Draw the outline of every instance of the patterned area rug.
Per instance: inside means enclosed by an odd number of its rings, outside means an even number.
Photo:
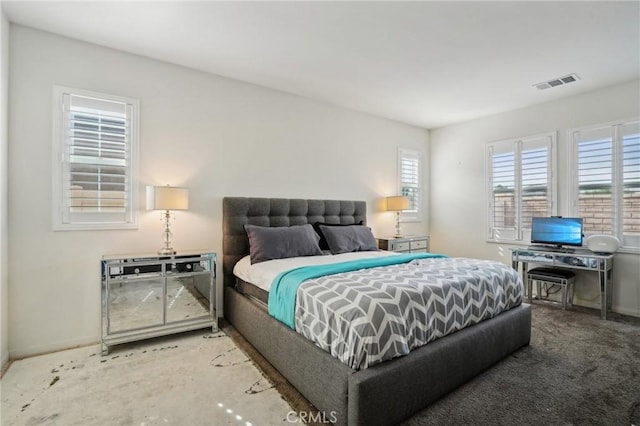
[[[127,425],[145,426],[152,425],[208,426],[215,425],[249,426],[283,424],[291,409],[269,382],[226,334],[202,330],[128,345],[115,346],[109,356],[102,356],[98,345],[53,353],[13,362],[1,380],[2,394],[0,422],[3,426],[18,425],[104,426]]]

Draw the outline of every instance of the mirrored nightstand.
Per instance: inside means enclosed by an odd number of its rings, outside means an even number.
[[[393,237],[382,238],[378,238],[378,245],[379,249],[384,250],[399,252],[413,253],[418,252],[429,252],[429,236],[406,236],[397,238]]]
[[[110,346],[133,341],[207,327],[211,327],[213,332],[218,330],[215,294],[216,254],[208,251],[179,252],[175,255],[134,255],[104,256],[101,262],[102,284],[102,355],[108,354]]]

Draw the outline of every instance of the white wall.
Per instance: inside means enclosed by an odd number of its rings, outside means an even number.
[[[7,204],[8,152],[8,99],[9,49],[10,25],[3,12],[1,13],[0,30],[1,53],[0,60],[0,174],[0,371],[8,360],[9,356],[8,341],[9,332],[8,309],[8,228]]]
[[[567,130],[572,128],[640,117],[640,80],[586,94],[434,130],[430,132],[431,178],[430,220],[429,227],[432,239],[432,250],[452,255],[495,259],[510,264],[510,246],[486,242],[485,172],[485,146],[487,142],[531,135],[558,130],[558,164],[559,176],[558,213],[565,215],[569,213],[569,177],[568,150],[570,142],[567,138]],[[614,274],[613,311],[640,317],[640,254],[621,253],[616,256]],[[596,274],[580,273],[576,287],[576,303],[599,308],[599,291]]]
[[[395,193],[398,146],[422,151],[427,161],[428,131],[284,93],[227,79],[14,25],[11,26],[9,170],[9,346],[11,358],[99,341],[100,333],[100,259],[103,254],[153,252],[161,247],[159,213],[140,211],[140,230],[128,231],[51,231],[51,169],[52,85],[57,84],[140,99],[141,103],[141,196],[145,185],[162,184],[183,185],[190,188],[190,211],[176,213],[174,240],[176,249],[209,248],[221,253],[221,202],[223,196],[252,196],[367,200],[370,224],[377,235],[393,235],[394,214],[377,210],[381,197]],[[427,221],[402,225],[405,233],[425,233]]]

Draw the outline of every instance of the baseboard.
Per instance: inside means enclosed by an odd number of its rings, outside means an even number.
[[[612,305],[612,312],[627,316],[636,317],[640,317],[640,312],[630,309],[622,307],[618,305]],[[573,305],[578,306],[600,310],[601,308],[599,301],[593,302],[586,302],[583,300],[575,299],[574,297]]]
[[[10,365],[8,352],[6,352],[2,354],[2,358],[0,361],[0,377],[1,379],[4,375],[4,374]]]
[[[41,355],[81,347],[93,345],[98,345],[100,342],[96,340],[95,336],[91,337],[86,337],[74,339],[39,346],[32,346],[24,348],[20,348],[9,351],[9,359],[13,361],[29,357]]]
[[[623,308],[619,306],[612,306],[612,310],[613,312],[628,316],[640,318],[640,312],[629,309]],[[599,305],[597,307],[599,310]]]

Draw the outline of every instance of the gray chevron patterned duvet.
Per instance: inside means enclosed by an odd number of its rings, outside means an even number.
[[[439,338],[498,315],[522,302],[524,287],[519,274],[510,267],[498,262],[463,258],[432,258],[415,260],[409,263],[374,268],[320,277],[303,282],[297,291],[295,329],[300,333],[353,369],[359,370],[387,360],[407,354],[412,350]]]

